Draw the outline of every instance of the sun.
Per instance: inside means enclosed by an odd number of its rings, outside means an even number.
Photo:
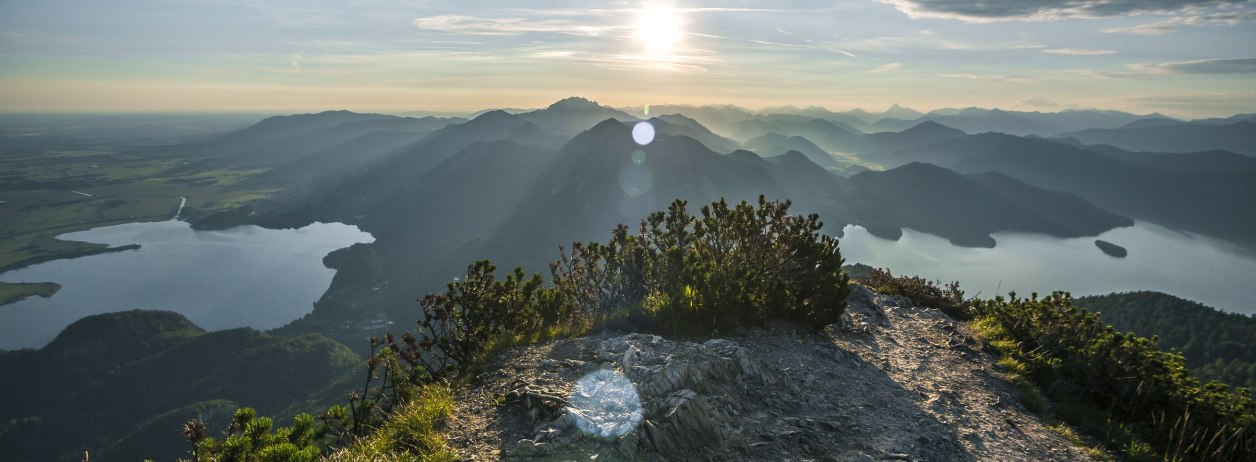
[[[646,6],[638,11],[637,15],[636,30],[637,39],[648,54],[664,56],[671,55],[677,47],[683,34],[683,25],[675,8],[659,6]]]

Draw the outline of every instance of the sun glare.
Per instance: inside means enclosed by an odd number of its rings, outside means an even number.
[[[637,37],[647,53],[655,55],[670,55],[675,50],[682,35],[682,25],[679,15],[673,7],[653,6],[647,6],[638,11],[637,17],[636,30]]]

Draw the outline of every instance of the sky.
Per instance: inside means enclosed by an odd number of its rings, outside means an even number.
[[[282,112],[345,109],[361,111],[473,111],[488,108],[540,108],[567,96],[580,96],[621,108],[652,104],[734,104],[753,109],[784,105],[879,110],[897,103],[920,110],[969,106],[1042,111],[1095,108],[1195,118],[1256,112],[1256,0],[738,0],[580,1],[182,0],[6,0],[0,3],[0,112]]]

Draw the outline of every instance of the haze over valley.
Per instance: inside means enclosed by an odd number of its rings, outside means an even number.
[[[1064,249],[1066,241],[1091,242],[1114,231],[1113,244],[1133,247],[1133,256],[1104,256],[1100,248],[1088,246],[1095,262],[1112,261],[1083,279],[1110,282],[1075,286],[1079,282],[1042,276],[1018,279],[1008,270],[956,278],[991,291],[1071,290],[1083,294],[1157,287],[1143,273],[1153,255],[1178,255],[1155,266],[1166,276],[1158,279],[1186,281],[1178,295],[1204,299],[1223,310],[1251,313],[1253,300],[1226,274],[1250,274],[1256,217],[1246,211],[1256,194],[1256,156],[1216,149],[1218,129],[1236,132],[1232,148],[1245,153],[1256,145],[1256,115],[1221,120],[1175,121],[1116,112],[1070,111],[1046,114],[1007,111],[935,111],[924,115],[896,105],[886,114],[784,109],[766,114],[730,106],[612,108],[574,96],[537,110],[480,112],[466,117],[408,117],[343,111],[270,117],[243,127],[155,146],[121,147],[129,163],[156,166],[119,179],[91,172],[54,181],[32,181],[36,174],[83,163],[78,155],[59,162],[48,157],[26,157],[27,166],[9,176],[5,206],[14,217],[37,217],[39,213],[95,214],[99,218],[134,200],[132,195],[159,203],[142,211],[173,215],[174,196],[158,202],[154,194],[188,194],[187,206],[177,212],[197,229],[224,229],[241,225],[299,229],[314,223],[346,223],[372,235],[375,242],[336,252],[326,263],[339,272],[326,291],[318,288],[306,296],[316,309],[274,323],[269,313],[282,309],[249,297],[230,299],[258,315],[240,314],[240,325],[268,328],[297,321],[284,329],[343,334],[335,327],[383,316],[404,320],[414,293],[437,290],[478,257],[543,273],[555,250],[574,241],[595,239],[619,223],[631,225],[678,197],[698,205],[716,200],[791,200],[798,212],[820,213],[827,233],[844,238],[848,225],[878,250],[849,261],[888,266],[934,278],[954,278],[947,268],[915,262],[948,260],[928,253],[989,248],[1002,255],[1018,234]],[[1084,144],[1073,133],[1013,135],[992,131],[1011,120],[1053,120],[1052,126],[1075,127],[1085,122],[1117,127],[1104,139],[1116,144]],[[1176,152],[1134,151],[1138,146],[1122,145],[1119,133],[1143,130],[1141,120],[1181,130]],[[101,142],[94,133],[18,134],[21,119],[10,118],[12,136],[36,150],[40,140],[53,144],[83,143],[70,135]],[[941,238],[940,243],[905,253],[874,243],[899,240],[905,229]],[[54,312],[34,307],[12,310],[4,328],[29,332],[36,318]],[[59,252],[95,251],[85,244],[57,243],[73,250],[44,249],[8,263],[14,268]],[[1009,268],[1018,258],[1062,266],[1077,259],[1042,250],[1032,255],[1007,256]],[[170,304],[147,301],[142,289],[105,311]],[[870,133],[852,126],[860,119],[865,130],[904,114],[906,129]],[[1156,244],[1141,242],[1116,230],[1162,228]],[[34,243],[59,235],[27,219],[16,220],[36,230]],[[187,278],[214,279],[215,265],[197,265]],[[120,154],[81,154],[106,167]],[[23,275],[5,281],[71,283]],[[1217,291],[1203,281],[1230,280],[1237,285]],[[57,226],[82,226],[82,219],[64,216]],[[950,120],[969,129],[951,128],[936,119]],[[39,334],[49,340],[61,327]],[[41,305],[71,297],[54,295]],[[196,191],[213,190],[214,201]],[[110,245],[139,244],[112,239]]]
[[[557,2],[529,9],[497,1],[477,7],[452,2],[319,2],[40,2],[0,7],[0,460],[106,460],[212,458],[247,427],[319,456],[363,448],[387,434],[392,407],[450,396],[439,412],[466,420],[420,443],[464,456],[597,455],[696,458],[667,439],[717,434],[704,457],[767,460],[840,454],[902,460],[1029,460],[1010,447],[1058,448],[1067,460],[1210,454],[1231,461],[1256,450],[1249,388],[1256,380],[1256,121],[1256,4],[1249,0],[966,2],[920,0],[745,2]],[[576,453],[548,452],[587,414],[568,410],[585,385],[565,376],[600,360],[618,375],[598,387],[643,387],[632,425],[585,428]],[[847,386],[921,417],[869,424],[830,401],[801,407],[808,394],[855,399]],[[756,390],[754,361],[798,362],[764,383],[792,383],[790,390]],[[822,436],[875,427],[888,429],[872,450]],[[633,375],[677,366],[703,370],[661,385]],[[738,386],[700,384],[731,366],[702,363],[738,357]],[[1166,414],[1205,406],[1223,409],[1210,417],[1166,423]],[[1154,419],[1114,403],[1173,403]],[[725,417],[676,423],[659,416],[693,411]],[[1068,375],[1090,367],[1119,386]],[[289,429],[261,429],[249,406]],[[1106,348],[1117,352],[1101,359],[1067,356]],[[1182,445],[1185,423],[1207,426]],[[509,375],[512,360],[539,369]],[[362,386],[361,358],[374,357]]]

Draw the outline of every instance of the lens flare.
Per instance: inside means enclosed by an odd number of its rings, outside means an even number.
[[[653,183],[652,173],[646,166],[638,164],[631,164],[623,167],[619,170],[618,180],[622,191],[630,197],[637,198],[651,190]]]
[[[653,140],[655,136],[655,129],[649,122],[643,121],[637,123],[632,130],[632,135],[634,140],[637,144],[642,146],[650,144]]]
[[[572,416],[576,427],[587,435],[604,438],[616,438],[632,431],[641,424],[643,409],[638,392],[634,384],[621,374],[606,368],[589,374],[579,380],[568,398],[567,410]]]
[[[631,153],[631,160],[634,164],[638,165],[642,165],[646,161],[647,157],[645,152],[639,149],[635,150]]]

